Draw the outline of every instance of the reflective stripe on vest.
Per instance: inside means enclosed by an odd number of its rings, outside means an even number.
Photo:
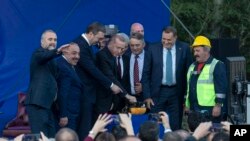
[[[214,68],[219,61],[217,59],[213,59],[211,63],[212,64],[205,64],[205,65],[202,70],[197,81],[196,91],[197,93],[197,99],[200,106],[214,106],[215,104],[215,100],[216,96],[214,88],[213,77]],[[189,69],[187,75],[187,82],[188,80],[187,87],[187,96],[186,101],[185,103],[186,107],[190,107],[189,96],[189,88],[190,78],[194,71],[195,66],[194,63],[189,67]]]

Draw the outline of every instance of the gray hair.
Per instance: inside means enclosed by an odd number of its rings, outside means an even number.
[[[41,40],[43,40],[46,33],[50,32],[56,34],[55,31],[52,30],[52,29],[48,29],[44,31],[41,36]]]
[[[128,35],[124,33],[118,33],[115,35],[120,36],[124,39],[124,42],[128,45],[130,40],[129,39]]]

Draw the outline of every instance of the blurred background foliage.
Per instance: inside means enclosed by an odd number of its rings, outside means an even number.
[[[247,63],[247,72],[250,73],[250,0],[239,0],[241,1],[233,0],[171,0],[171,9],[184,24],[194,36],[199,35],[204,35],[211,39],[222,38],[235,38],[239,39],[240,43],[239,47],[241,55],[246,57]],[[171,24],[177,28],[178,32],[178,38],[187,42],[192,43],[193,40],[176,19],[172,15],[171,20]]]

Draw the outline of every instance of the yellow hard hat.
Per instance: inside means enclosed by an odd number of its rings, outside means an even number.
[[[192,48],[199,46],[206,46],[211,48],[211,46],[210,42],[208,38],[204,36],[197,36],[194,41],[192,45]]]

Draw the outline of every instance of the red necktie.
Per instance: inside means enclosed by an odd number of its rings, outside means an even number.
[[[119,55],[117,61],[117,66],[119,78],[122,78],[121,71],[120,57]]]
[[[199,63],[197,69],[198,74],[200,74],[201,71],[204,65],[204,63]]]
[[[134,84],[139,83],[140,83],[139,76],[139,72],[138,59],[139,56],[137,55],[135,56],[134,69]]]

